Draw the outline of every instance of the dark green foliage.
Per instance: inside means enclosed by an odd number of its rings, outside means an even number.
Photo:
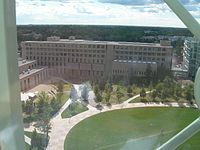
[[[185,95],[186,101],[187,99],[190,103],[191,101],[194,97],[194,89],[193,85],[190,85],[186,87],[185,90]]]
[[[96,101],[99,102],[103,101],[102,100],[102,97],[100,93],[97,93],[96,97]]]
[[[25,113],[31,117],[32,112],[34,111],[34,107],[33,102],[32,100],[27,100],[26,103],[25,102],[23,107],[25,107],[23,109]]]
[[[187,29],[183,28],[174,28],[152,27],[148,27],[126,26],[108,26],[80,25],[19,25],[21,26],[17,26],[17,37],[19,45],[20,47],[20,42],[22,41],[45,40],[50,36],[59,36],[66,39],[70,36],[74,36],[78,39],[92,40],[107,41],[114,41],[147,42],[154,42],[156,41],[151,41],[145,40],[141,37],[146,36],[155,36],[162,35],[169,36],[167,35],[174,36],[172,35],[181,36],[192,36],[191,32]],[[148,34],[143,31],[150,30],[155,32],[148,33]]]
[[[105,92],[107,93],[111,93],[113,89],[111,84],[108,82],[107,82],[105,86]]]
[[[106,96],[105,97],[106,103],[110,103],[109,102],[111,96],[111,92],[109,90],[107,93],[106,91]]]
[[[117,95],[116,96],[119,103],[120,103],[120,99],[125,95],[119,90],[117,90]]]
[[[133,91],[131,86],[128,86],[127,89],[127,93],[132,93]]]
[[[140,98],[141,96],[144,100],[144,97],[146,97],[146,92],[144,88],[143,87],[140,93]]]
[[[62,93],[63,93],[64,88],[64,84],[61,80],[59,83],[58,81],[57,88],[57,92]]]
[[[98,94],[100,90],[99,91],[99,87],[96,83],[94,86],[94,92],[96,96]]]
[[[132,92],[133,94],[133,90],[131,86],[128,86],[127,89],[127,93],[128,97],[132,97],[133,96]]]
[[[88,94],[89,90],[88,92],[87,87],[84,86],[82,91],[81,94],[82,97],[84,101],[87,101],[89,96]]]
[[[67,109],[61,114],[62,118],[69,118],[78,114],[87,110],[88,110],[88,108],[82,104],[78,102],[75,102],[71,103]]]
[[[45,148],[43,147],[47,147],[41,142],[43,141],[42,136],[40,136],[37,132],[35,128],[34,130],[31,137],[31,148],[32,150],[36,149],[38,150],[42,150]]]
[[[154,101],[157,96],[157,92],[158,91],[154,90],[153,91],[151,94],[152,99],[153,99]]]

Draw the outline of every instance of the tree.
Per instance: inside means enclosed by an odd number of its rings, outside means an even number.
[[[30,116],[30,118],[33,111],[34,111],[33,102],[32,100],[27,100],[25,106],[24,111],[25,109],[26,114]]]
[[[36,129],[35,128],[32,134],[31,141],[31,149],[34,148],[36,148],[38,145],[38,138]]]
[[[111,96],[111,92],[109,90],[106,94],[105,99],[107,104],[108,103],[109,103],[110,98]]]
[[[117,90],[117,95],[116,96],[119,103],[120,103],[120,99],[125,95],[119,90]]]
[[[155,90],[153,90],[152,94],[151,92],[151,96],[153,100],[154,102],[155,100],[155,99],[157,96],[157,91]]]
[[[43,141],[42,135],[41,137],[37,132],[35,128],[33,132],[32,131],[31,142],[31,150],[43,150],[44,149],[44,145],[42,141]]]
[[[94,92],[96,96],[98,94],[100,90],[99,91],[99,87],[96,83],[94,87]]]
[[[130,85],[129,87],[128,85],[127,90],[128,97],[131,97],[132,95],[133,90],[132,89]]]
[[[182,89],[180,84],[175,84],[174,93],[177,98],[178,98],[182,96]]]
[[[40,94],[39,92],[37,105],[38,109],[38,113],[41,125],[40,124],[39,128],[45,135],[46,133],[46,139],[47,141],[45,141],[45,145],[47,145],[48,142],[48,135],[51,129],[50,118],[51,120],[51,115],[53,110],[51,106],[51,104],[50,97],[46,94],[48,93],[42,92]]]
[[[128,85],[127,89],[127,93],[132,93],[133,91],[130,85],[129,87]]]
[[[54,97],[51,99],[50,105],[53,111],[51,113],[52,115],[58,111],[61,106],[60,102],[59,101],[59,100]]]
[[[42,140],[40,136],[38,134],[35,128],[33,132],[32,131],[31,142],[31,149],[42,150],[43,148]]]
[[[62,93],[63,93],[64,87],[64,83],[61,81],[59,81],[57,85],[57,92]]]
[[[43,90],[42,92],[38,94],[38,100],[36,104],[36,105],[38,109],[38,113],[43,113],[41,112],[45,111],[45,108],[48,104],[50,100],[50,98],[47,94],[47,92],[46,94]]]
[[[193,85],[190,85],[186,87],[185,92],[185,96],[186,100],[188,100],[191,104],[192,102],[192,100],[194,96],[193,90],[194,91]]]
[[[108,81],[105,86],[105,92],[107,93],[111,93],[112,91],[112,86]]]
[[[102,97],[100,93],[97,93],[96,97],[96,101],[99,102],[103,101],[102,100]]]
[[[162,93],[164,86],[164,84],[162,83],[158,83],[155,88],[157,93],[157,95],[160,99],[162,97],[163,91]]]
[[[144,98],[145,96],[146,98],[146,92],[144,88],[142,88],[142,90],[140,92],[140,97]]]
[[[87,101],[85,100],[88,100],[89,95],[88,94],[88,90],[86,86],[84,86],[81,92],[81,98],[82,96],[83,100]]]
[[[45,146],[46,145],[48,144],[49,133],[51,130],[51,125],[50,121],[51,117],[51,111],[52,111],[50,106],[48,105],[45,111],[40,115],[40,119],[41,125],[39,128],[46,136]]]

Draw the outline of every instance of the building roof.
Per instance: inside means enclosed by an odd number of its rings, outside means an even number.
[[[41,67],[43,68],[32,69],[28,71],[24,71],[26,72],[20,74],[19,77],[21,79],[25,78],[29,76],[39,72],[44,69],[45,69],[45,67]]]
[[[47,43],[51,44],[52,43],[56,44],[57,43],[62,44],[66,43],[77,44],[95,44],[99,45],[97,44],[102,45],[102,44],[105,45],[117,45],[132,46],[141,46],[146,47],[144,46],[149,47],[159,47],[172,48],[172,46],[164,46],[159,44],[161,43],[148,43],[132,42],[122,42],[106,41],[96,41],[84,40],[80,39],[76,40],[62,39],[61,39],[57,41],[25,41],[25,43]]]
[[[139,61],[125,60],[114,60],[114,62],[125,63],[129,63],[142,64],[158,64],[156,62],[146,61]]]
[[[36,60],[18,60],[18,65],[19,67],[29,64],[36,62]]]

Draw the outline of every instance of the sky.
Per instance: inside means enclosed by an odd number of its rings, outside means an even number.
[[[25,24],[67,24],[90,25],[107,25],[140,26],[150,26],[173,27],[185,27],[183,23],[176,16],[164,2],[163,0],[16,0],[16,9],[17,23],[18,25]],[[200,0],[181,0],[184,5],[196,19],[200,22]]]

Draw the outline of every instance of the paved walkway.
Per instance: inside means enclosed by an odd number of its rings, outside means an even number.
[[[30,145],[31,145],[31,139],[25,135],[24,134],[25,142]]]
[[[50,138],[47,150],[64,150],[64,143],[66,136],[73,127],[81,121],[91,116],[104,112],[120,109],[130,108],[143,107],[170,107],[168,106],[175,107],[180,107],[178,103],[164,103],[166,104],[158,103],[128,103],[138,97],[140,96],[138,95],[135,96],[129,99],[121,104],[112,105],[111,109],[106,106],[104,106],[103,110],[100,111],[93,107],[87,107],[90,109],[86,111],[70,118],[62,119],[61,115],[64,110],[68,107],[71,101],[70,99],[66,102],[57,114],[51,119],[52,129],[51,133],[49,134]],[[191,107],[187,104],[182,104],[186,107]],[[150,91],[146,92],[149,93],[150,93]]]

